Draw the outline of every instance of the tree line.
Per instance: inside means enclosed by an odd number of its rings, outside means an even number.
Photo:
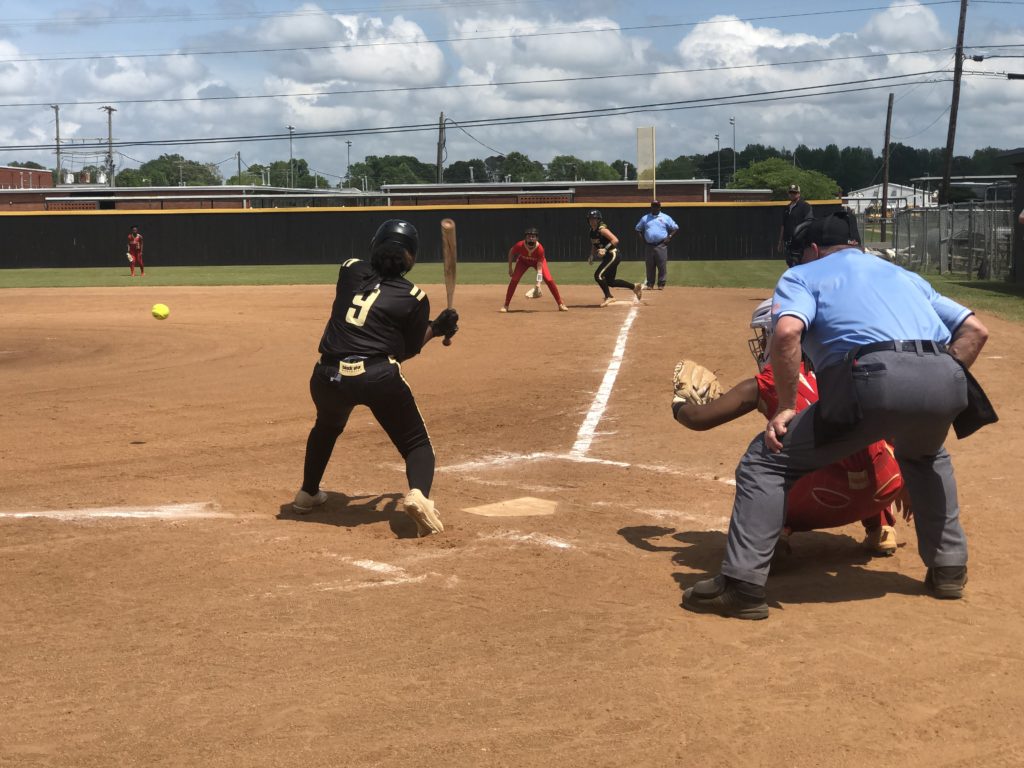
[[[731,149],[662,159],[656,166],[657,179],[706,178],[723,188],[769,188],[782,200],[789,183],[800,183],[807,197],[832,197],[882,181],[883,158],[869,148],[828,146],[816,149],[801,144],[792,151],[751,143],[734,155]],[[178,154],[168,154],[116,174],[115,182],[118,187],[163,186],[258,185],[301,188],[355,187],[369,192],[387,184],[428,184],[437,182],[437,166],[408,155],[372,155],[350,166],[348,178],[330,181],[310,168],[305,158],[277,160],[267,164],[254,164],[225,179],[217,165],[192,161]],[[454,162],[442,168],[444,183],[636,180],[636,164],[622,159],[612,161],[586,160],[570,155],[558,155],[545,164],[517,151],[506,154]],[[920,149],[894,142],[890,148],[889,182],[911,186],[913,178],[942,175],[944,148]],[[988,147],[953,158],[953,176],[1007,175],[1013,170],[997,156],[1006,150]],[[12,167],[43,168],[36,163],[11,162]],[[94,181],[103,169],[86,165]]]

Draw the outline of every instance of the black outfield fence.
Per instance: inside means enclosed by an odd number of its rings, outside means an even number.
[[[403,218],[417,226],[421,236],[420,262],[441,261],[440,220],[451,217],[456,223],[459,259],[468,262],[502,262],[527,226],[536,226],[549,258],[554,261],[584,260],[589,252],[587,213],[591,206],[562,204],[545,206],[503,206],[271,209],[227,211],[115,211],[12,213],[0,215],[3,237],[0,268],[67,267],[100,267],[126,264],[126,235],[134,224],[144,236],[146,266],[210,266],[338,263],[347,258],[364,256],[370,239],[380,223],[389,218]],[[783,204],[774,203],[664,204],[663,211],[673,217],[682,230],[669,247],[671,260],[721,260],[775,258]],[[626,260],[641,258],[643,252],[634,227],[648,209],[634,204],[602,205],[603,219],[621,241],[620,251]],[[817,216],[839,209],[839,202],[816,203]]]

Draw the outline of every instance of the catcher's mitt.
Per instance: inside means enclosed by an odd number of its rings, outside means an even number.
[[[674,394],[673,403],[704,404],[720,397],[724,392],[715,374],[705,367],[691,360],[682,360],[675,367],[673,374],[673,384]]]

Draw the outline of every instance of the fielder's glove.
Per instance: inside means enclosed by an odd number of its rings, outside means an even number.
[[[443,336],[449,338],[455,335],[458,330],[458,322],[459,316],[456,310],[452,309],[445,309],[429,324],[435,337]]]
[[[682,360],[675,366],[673,374],[673,388],[674,392],[673,405],[680,404],[705,404],[723,395],[723,390],[715,374],[703,366],[691,360]]]
[[[130,264],[134,262],[134,258],[130,252],[126,254],[127,260],[129,264]]]

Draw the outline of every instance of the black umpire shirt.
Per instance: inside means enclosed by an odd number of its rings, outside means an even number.
[[[792,239],[796,226],[805,220],[813,216],[812,208],[802,197],[795,202],[789,205],[783,213],[783,241],[787,243]]]
[[[400,362],[415,356],[421,350],[429,320],[429,301],[425,292],[403,277],[383,279],[374,271],[368,261],[349,259],[341,265],[332,311],[318,349],[325,361],[333,362],[349,356],[393,356]]]

